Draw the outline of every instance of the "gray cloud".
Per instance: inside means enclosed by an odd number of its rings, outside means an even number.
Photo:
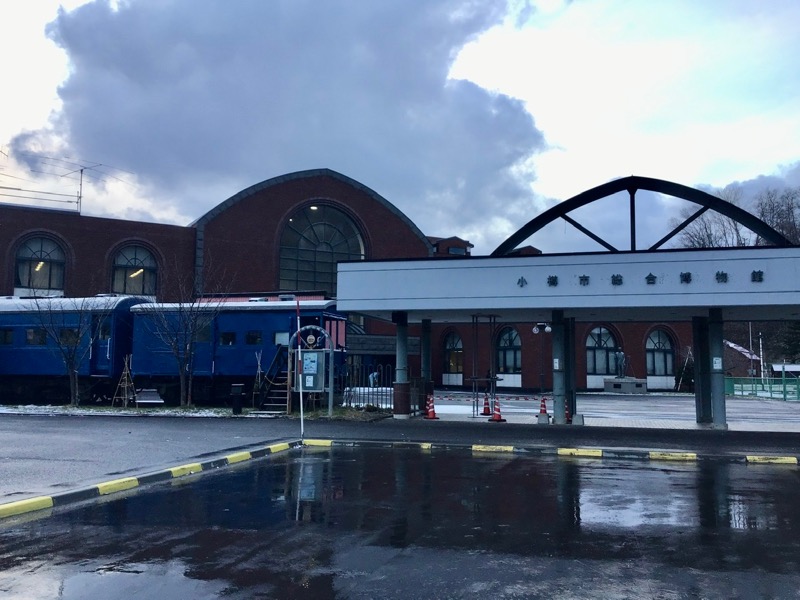
[[[737,188],[742,197],[743,208],[749,209],[753,200],[760,194],[769,189],[781,191],[787,188],[793,188],[800,187],[800,162],[797,162],[780,168],[776,174],[766,175],[760,175],[754,178],[748,180],[731,182],[728,187]]]
[[[461,47],[504,17],[507,7],[493,0],[404,0],[369,2],[291,0],[281,1],[241,0],[223,3],[211,0],[129,1],[114,9],[101,0],[61,14],[48,28],[49,35],[70,56],[71,75],[58,91],[64,105],[49,129],[18,136],[12,146],[19,152],[54,133],[66,140],[69,152],[134,172],[153,198],[175,202],[180,213],[196,217],[243,188],[273,176],[301,169],[329,167],[361,181],[392,201],[429,235],[463,235],[468,232],[478,252],[489,252],[522,222],[489,230],[484,225],[489,216],[536,214],[538,206],[529,187],[534,174],[519,166],[544,146],[544,138],[520,101],[491,93],[469,82],[447,80],[450,65]]]

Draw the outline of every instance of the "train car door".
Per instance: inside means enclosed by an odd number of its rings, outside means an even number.
[[[93,337],[90,364],[90,375],[108,375],[110,371],[111,359],[111,316],[105,315],[92,315],[92,333]]]
[[[192,362],[192,369],[195,376],[210,377],[214,375],[213,325],[208,323],[199,328],[196,334]]]

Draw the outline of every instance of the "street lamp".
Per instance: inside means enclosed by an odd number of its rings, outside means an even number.
[[[540,376],[540,385],[539,392],[541,395],[544,391],[544,383],[545,379],[544,370],[544,341],[545,337],[543,334],[540,338],[540,352],[539,356]],[[551,333],[552,329],[551,325],[548,323],[536,323],[532,329],[532,334],[538,335],[543,330],[544,333]]]

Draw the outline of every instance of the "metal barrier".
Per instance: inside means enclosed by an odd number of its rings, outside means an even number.
[[[727,395],[738,396],[751,396],[763,398],[778,399],[789,401],[800,401],[800,385],[797,378],[790,376],[773,378],[739,378],[731,377],[725,378],[725,391]]]
[[[335,386],[336,392],[341,398],[341,404],[346,407],[359,408],[373,407],[384,410],[393,410],[394,381],[395,373],[393,365],[386,365],[361,365],[357,367],[346,365],[338,368],[335,374]],[[412,413],[420,413],[424,411],[426,398],[424,382],[421,377],[409,377],[409,389],[411,408]]]
[[[336,375],[336,389],[341,391],[343,405],[348,407],[363,408],[370,406],[382,409],[393,409],[393,390],[394,368],[390,365],[360,365],[356,367],[347,365],[342,367]]]

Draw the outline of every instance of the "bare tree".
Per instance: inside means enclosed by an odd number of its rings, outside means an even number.
[[[680,234],[681,246],[689,248],[705,248],[740,247],[753,245],[755,238],[753,233],[737,221],[714,211],[707,211],[689,224]],[[740,188],[729,186],[717,193],[718,197],[737,206],[742,205],[742,196]],[[676,221],[672,226],[691,217],[697,211],[695,206],[686,206],[681,211],[680,221]]]
[[[763,221],[782,234],[790,241],[795,244],[800,244],[800,188],[787,188],[781,191],[771,188],[758,194],[755,200],[754,213]]]
[[[31,301],[31,308],[47,338],[53,342],[54,348],[63,361],[69,380],[71,406],[78,406],[80,402],[79,375],[80,367],[88,357],[110,314],[115,298],[102,296],[83,298],[62,298],[34,297]]]
[[[782,234],[791,242],[795,244],[800,244],[800,188],[785,188],[781,190],[770,188],[758,194],[755,199],[754,213],[763,221]],[[800,356],[800,342],[797,337],[800,332],[800,321],[789,321],[764,324],[762,326],[764,347],[769,356],[781,357],[791,361],[799,360]]]
[[[180,405],[184,407],[193,405],[192,390],[196,344],[210,334],[210,328],[220,310],[223,299],[194,298],[184,302],[152,304],[141,306],[138,313],[146,319],[148,329],[168,350],[174,359],[179,381],[179,391]]]
[[[203,295],[196,288],[194,278],[176,268],[171,275],[174,288],[178,297],[177,302],[151,304],[140,307],[137,312],[144,318],[150,333],[166,347],[174,359],[179,381],[179,390],[180,405],[184,407],[193,405],[192,395],[196,344],[210,334],[211,327],[225,301],[225,295],[217,290],[217,294]],[[224,273],[218,276],[214,272],[216,285],[221,287],[226,285],[227,278]]]
[[[717,194],[723,199],[743,208],[749,208],[752,213],[793,242],[800,243],[800,188],[789,188],[782,190],[766,189],[749,202],[742,197],[741,189],[734,186],[729,186]],[[761,238],[732,219],[708,210],[689,225],[681,234],[682,246],[693,248],[735,247],[760,245],[765,243]],[[800,330],[796,322],[759,322],[757,331],[762,334],[763,346],[767,355],[793,357],[798,351],[798,345],[794,343],[793,332]],[[749,346],[752,323],[741,323],[725,322],[725,338],[745,347]],[[691,206],[681,211],[684,220],[694,212]]]

